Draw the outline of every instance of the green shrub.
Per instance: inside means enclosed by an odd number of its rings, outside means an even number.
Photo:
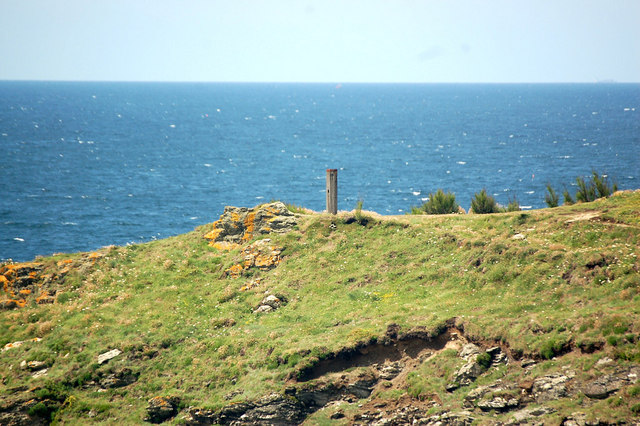
[[[612,335],[607,337],[607,343],[612,346],[617,346],[619,343],[620,345],[621,340],[618,336]]]
[[[596,200],[596,192],[595,188],[591,183],[587,183],[582,177],[577,177],[576,181],[578,188],[576,195],[576,200],[579,202],[590,202]]]
[[[514,198],[510,200],[506,208],[506,211],[509,212],[520,211],[520,205],[516,197],[514,195]]]
[[[455,194],[450,192],[444,193],[443,189],[438,189],[436,193],[429,193],[428,200],[418,210],[427,214],[441,214],[458,213],[458,205],[455,199]]]
[[[592,184],[594,185],[598,198],[608,197],[609,196],[616,192],[618,188],[616,182],[610,185],[607,181],[607,175],[598,175],[598,173],[592,170]]]
[[[492,363],[492,359],[490,354],[486,352],[482,353],[483,354],[478,355],[476,360],[480,365],[486,369],[490,367]]]
[[[635,414],[640,414],[640,403],[635,403],[637,404],[632,405],[630,409]]]
[[[578,188],[576,195],[576,200],[580,202],[590,202],[600,198],[607,197],[617,191],[617,183],[610,184],[607,179],[607,175],[599,175],[596,171],[592,171],[592,176],[590,182],[579,176],[576,180]]]
[[[487,194],[486,189],[482,189],[480,192],[476,193],[472,199],[471,204],[471,208],[475,214],[483,214],[496,213],[500,212],[500,208],[497,203],[493,197]]]
[[[549,183],[546,186],[548,192],[545,196],[545,202],[546,204],[549,208],[558,207],[559,197]]]
[[[545,359],[551,359],[555,356],[560,354],[567,348],[568,342],[565,336],[554,336],[548,340],[543,343],[539,351],[540,355]]]
[[[575,201],[572,197],[568,190],[568,189],[565,188],[563,192],[564,204],[569,205],[571,205],[575,203]]]

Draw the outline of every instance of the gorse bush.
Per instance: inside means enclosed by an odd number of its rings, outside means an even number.
[[[590,180],[586,180],[582,177],[576,178],[576,184],[578,188],[574,198],[566,188],[563,192],[564,203],[570,205],[576,202],[589,202],[612,195],[618,188],[616,183],[609,183],[606,175],[599,175],[596,171],[592,171],[592,175]],[[550,184],[547,184],[547,193],[545,197],[545,202],[548,207],[558,207],[558,197]]]
[[[520,205],[516,197],[514,197],[514,198],[510,200],[506,208],[506,212],[520,211]]]
[[[610,184],[607,180],[607,175],[599,175],[596,171],[592,171],[591,181],[587,182],[581,177],[577,178],[578,190],[576,194],[576,200],[583,202],[588,202],[593,201],[598,198],[608,197],[616,191],[617,191],[617,183]]]
[[[596,195],[596,191],[595,186],[589,183],[585,182],[584,178],[578,177],[576,181],[578,188],[576,195],[576,200],[579,202],[589,202],[593,201],[597,198]]]
[[[471,208],[475,214],[483,214],[496,213],[500,212],[500,208],[498,204],[493,197],[487,194],[486,189],[482,189],[480,192],[476,193],[472,199],[471,204]]]
[[[568,190],[568,189],[565,188],[563,192],[563,195],[564,203],[568,205],[571,205],[575,203],[575,201],[572,197]]]
[[[548,192],[545,196],[545,202],[546,204],[549,208],[558,207],[559,198],[558,196],[550,184],[548,183],[546,186]]]
[[[443,189],[438,189],[436,193],[429,193],[428,200],[419,208],[413,208],[411,212],[421,214],[421,213],[432,214],[441,214],[458,213],[459,208],[455,198],[455,194],[450,192],[444,193]]]

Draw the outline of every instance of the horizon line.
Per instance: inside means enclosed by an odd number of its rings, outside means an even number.
[[[427,85],[448,84],[470,85],[475,84],[494,84],[498,85],[521,84],[529,84],[533,85],[540,84],[640,84],[640,81],[619,81],[610,79],[589,81],[529,81],[511,82],[489,81],[478,81],[474,82],[464,81],[370,81],[285,81],[275,80],[271,81],[233,80],[102,80],[98,79],[94,80],[89,79],[85,80],[61,79],[8,79],[0,78],[0,82],[35,82],[68,83],[165,83],[188,84],[331,84],[335,85],[350,84],[423,84]]]

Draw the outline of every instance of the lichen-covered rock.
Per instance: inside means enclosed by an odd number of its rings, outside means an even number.
[[[1,350],[0,351],[1,352],[12,349],[22,346],[25,342],[39,342],[43,339],[41,338],[36,337],[25,341],[18,341],[5,344]]]
[[[147,414],[147,418],[144,420],[153,423],[161,423],[173,417],[177,414],[177,407],[179,403],[179,398],[175,397],[167,397],[157,396],[152,398],[148,401]]]
[[[258,206],[251,209],[240,207],[227,206],[219,220],[213,223],[213,229],[203,237],[210,241],[210,245],[223,250],[233,249],[259,235],[273,232],[282,233],[290,231],[297,223],[295,216],[286,207],[281,201]]]
[[[186,411],[186,413],[182,419],[185,424],[191,426],[197,426],[212,425],[218,423],[218,418],[217,413],[213,410],[194,407],[189,407]]]
[[[11,263],[0,265],[0,291],[3,295],[4,300],[0,300],[0,309],[10,309],[25,307],[27,297],[35,290],[37,290],[40,277],[43,267],[42,263],[28,262],[26,263]]]
[[[277,266],[281,261],[281,256],[282,248],[272,244],[270,239],[263,239],[257,241],[243,249],[244,260],[240,263],[233,265],[225,271],[226,275],[232,278],[239,278],[243,272],[252,268],[257,268],[261,270],[269,270]]]

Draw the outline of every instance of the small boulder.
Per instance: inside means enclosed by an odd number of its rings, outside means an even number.
[[[46,363],[42,361],[34,361],[36,360],[32,361],[26,362],[26,368],[27,368],[31,371],[36,371],[44,369],[46,367]],[[22,367],[22,362],[21,365]]]
[[[278,309],[282,304],[282,301],[274,295],[270,295],[263,299],[261,303],[262,305],[266,305],[270,306],[274,309]]]
[[[500,411],[506,411],[511,409],[517,407],[519,403],[516,398],[507,398],[500,396],[487,399],[483,399],[476,402],[476,406],[482,410],[485,411],[495,410]]]
[[[98,364],[102,364],[114,358],[122,353],[119,349],[116,348],[102,354],[98,355]]]
[[[278,309],[285,304],[285,300],[282,298],[280,298],[273,295],[268,295],[261,301],[257,308],[254,309],[254,313],[268,313]]]
[[[42,377],[47,375],[48,371],[47,367],[43,369],[39,370],[32,374],[33,379],[34,378],[37,378]]]
[[[629,382],[625,377],[620,377],[613,375],[605,375],[583,385],[582,392],[588,397],[594,399],[605,399],[610,395],[619,390]]]
[[[267,305],[259,305],[254,311],[254,313],[268,313],[273,311],[273,309],[271,306]]]
[[[211,425],[218,423],[218,416],[214,410],[193,407],[189,407],[186,413],[182,419],[185,424],[190,426]]]
[[[110,374],[103,378],[99,381],[101,386],[105,388],[117,388],[126,386],[135,382],[138,378],[139,374],[133,372],[130,368],[125,368],[114,373]]]
[[[157,396],[152,398],[148,401],[147,412],[147,418],[144,420],[155,424],[161,423],[175,416],[178,412],[177,408],[180,401],[178,397],[167,397]]]

